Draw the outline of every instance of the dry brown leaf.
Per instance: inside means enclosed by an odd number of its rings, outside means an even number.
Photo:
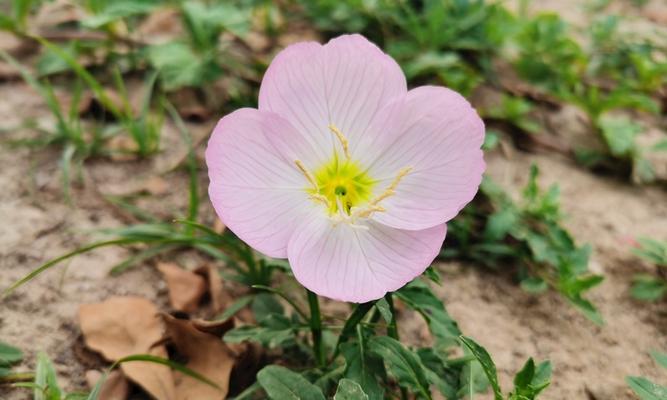
[[[111,152],[110,158],[115,161],[132,161],[138,159],[137,150],[138,152],[138,146],[136,142],[130,137],[125,135],[118,135],[111,138],[107,143],[107,147]]]
[[[100,352],[107,360],[114,361],[127,356],[138,354],[148,354],[167,359],[167,351],[164,345],[154,345],[162,339],[162,325],[156,306],[148,300],[140,297],[127,297],[113,297],[101,303],[82,305],[79,309],[79,321],[86,345],[91,349]],[[175,400],[175,388],[171,371],[167,366],[146,362],[129,362],[121,364],[121,369],[128,378],[139,385],[154,398],[168,400]]]
[[[226,398],[229,387],[229,379],[235,360],[234,355],[218,335],[214,335],[197,329],[193,321],[177,319],[169,315],[163,314],[163,318],[166,325],[168,335],[180,355],[188,360],[186,366],[206,377],[218,385],[219,389],[178,372],[174,372],[174,379],[176,387],[176,400],[218,400]]]
[[[211,300],[212,311],[217,314],[226,308],[226,307],[232,300],[231,298],[224,288],[222,278],[214,265],[210,264],[205,264],[194,271],[205,278],[208,285],[208,289]]]
[[[153,176],[144,182],[144,187],[145,191],[152,195],[156,196],[160,196],[166,194],[170,188],[170,184],[163,178],[159,176]]]
[[[184,33],[179,9],[171,7],[165,7],[153,11],[138,25],[137,32],[141,40],[145,43],[154,45],[159,44],[166,43],[175,39],[175,38],[182,37]]]
[[[108,375],[99,392],[99,400],[126,400],[129,394],[129,382],[120,370],[113,370]],[[88,386],[92,389],[103,375],[100,371],[94,370],[88,370],[85,375]]]
[[[158,270],[163,274],[169,291],[169,298],[171,306],[176,310],[191,313],[197,310],[199,304],[207,289],[206,280],[198,274],[186,270],[173,263],[160,262],[157,265]]]
[[[41,5],[33,21],[31,21],[30,26],[37,29],[41,32],[57,27],[59,25],[67,23],[80,21],[86,17],[85,11],[79,6],[72,1],[66,0],[56,0],[52,2],[47,2]]]
[[[213,226],[213,230],[218,233],[221,234],[223,234],[226,229],[226,227],[222,221],[218,218],[216,218]]]

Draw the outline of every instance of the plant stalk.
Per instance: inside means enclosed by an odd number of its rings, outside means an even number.
[[[310,312],[310,326],[312,334],[313,344],[313,351],[314,357],[319,366],[321,367],[325,366],[325,357],[322,339],[322,324],[318,298],[316,294],[307,289],[306,288]]]
[[[397,325],[396,319],[396,315],[394,306],[393,297],[391,291],[385,295],[385,299],[388,303],[391,314],[391,320],[387,328],[387,336],[391,337],[397,341],[400,341]],[[402,400],[405,400],[409,397],[405,388],[401,387],[400,390]]]

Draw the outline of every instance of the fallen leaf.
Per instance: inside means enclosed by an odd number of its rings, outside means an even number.
[[[140,38],[144,43],[153,45],[166,43],[180,37],[184,34],[181,18],[180,10],[172,7],[165,7],[153,11],[141,22],[136,30]]]
[[[163,178],[159,176],[153,176],[144,182],[144,187],[145,191],[152,195],[156,196],[160,196],[168,193],[170,188],[170,184]]]
[[[162,324],[156,306],[148,300],[140,297],[131,297],[113,297],[102,303],[81,305],[79,309],[79,321],[87,347],[100,353],[108,360],[114,361],[130,355],[141,354],[149,354],[167,359],[167,351],[165,345],[156,345],[162,338]],[[168,400],[175,400],[175,388],[171,371],[167,366],[146,362],[129,362],[121,364],[120,368],[128,378],[139,385],[154,398]]]
[[[129,382],[120,370],[113,370],[108,375],[100,390],[98,400],[126,400],[129,394]],[[103,376],[102,372],[95,370],[88,370],[85,375],[88,385],[91,389],[98,383],[99,379]]]
[[[212,311],[215,313],[221,312],[232,300],[224,288],[221,277],[216,267],[211,264],[205,264],[194,271],[196,273],[204,277],[208,285],[208,290],[211,300]]]
[[[224,342],[216,335],[199,330],[193,321],[177,319],[167,314],[163,314],[168,336],[173,344],[178,354],[188,360],[186,366],[216,383],[220,389],[214,387],[189,376],[174,371],[174,378],[176,390],[176,400],[218,400],[226,398],[229,387],[229,380],[235,359],[234,355]]]
[[[156,265],[158,269],[163,275],[168,287],[170,304],[176,310],[191,313],[197,310],[199,304],[207,289],[206,281],[203,277],[196,273],[188,271],[172,263],[161,262]]]
[[[200,96],[193,88],[182,88],[168,94],[169,99],[177,110],[179,114],[183,119],[191,121],[206,121],[211,115],[211,111],[200,97]]]
[[[226,227],[222,221],[218,218],[216,218],[213,226],[213,230],[218,233],[221,234],[223,234],[226,229]]]
[[[122,134],[112,137],[107,143],[107,147],[110,151],[110,158],[114,161],[133,161],[138,159],[138,144],[130,137]]]
[[[78,22],[86,17],[85,11],[79,6],[73,2],[68,0],[54,0],[56,1],[43,3],[39,8],[34,19],[29,25],[33,28],[37,28],[38,32],[44,32],[45,30],[49,30],[65,23]]]

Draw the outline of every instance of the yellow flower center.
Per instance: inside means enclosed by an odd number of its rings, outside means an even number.
[[[330,214],[336,214],[341,210],[349,215],[352,207],[357,207],[369,201],[372,193],[372,189],[376,182],[370,178],[361,166],[357,163],[348,159],[341,160],[336,152],[334,153],[333,158],[328,162],[315,171],[314,177],[317,184],[317,189],[313,187],[308,190],[310,194],[323,196],[327,201]]]
[[[326,206],[330,216],[335,216],[338,221],[343,220],[354,223],[357,218],[367,218],[376,212],[383,212],[387,210],[378,203],[393,195],[400,181],[411,171],[413,167],[406,167],[399,170],[396,176],[383,192],[376,196],[372,197],[374,187],[378,181],[372,179],[361,165],[351,159],[348,140],[333,124],[328,127],[340,142],[345,158],[341,158],[335,150],[332,159],[325,163],[312,174],[300,160],[295,160],[295,164],[311,185],[306,190],[312,200],[319,202]]]

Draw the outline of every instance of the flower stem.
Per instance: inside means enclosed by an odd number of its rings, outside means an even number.
[[[332,361],[336,358],[339,353],[340,349],[340,345],[346,341],[354,334],[356,327],[359,323],[373,306],[375,304],[375,300],[367,303],[358,304],[350,316],[346,321],[343,327],[337,342],[332,359]]]
[[[385,299],[388,303],[391,314],[391,320],[387,328],[387,336],[391,337],[397,341],[400,341],[399,336],[396,319],[396,315],[394,305],[392,293],[390,292],[385,295]],[[407,398],[407,392],[405,388],[401,387],[400,389],[401,395],[401,399],[406,400]]]
[[[319,366],[323,367],[325,364],[325,357],[322,339],[322,324],[318,298],[316,294],[307,289],[306,288],[310,312],[310,326],[312,334],[313,344],[313,351],[314,357]]]

